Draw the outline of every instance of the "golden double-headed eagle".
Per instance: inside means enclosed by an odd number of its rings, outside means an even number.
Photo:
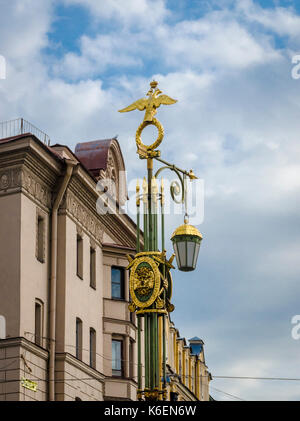
[[[119,112],[128,112],[137,109],[141,111],[145,110],[144,122],[149,122],[153,121],[153,119],[157,111],[155,110],[162,104],[166,105],[170,105],[175,103],[178,101],[173,99],[166,95],[158,95],[162,93],[157,87],[158,82],[154,81],[150,83],[151,88],[146,95],[150,98],[142,98],[136,101],[127,107],[123,109],[119,110]]]

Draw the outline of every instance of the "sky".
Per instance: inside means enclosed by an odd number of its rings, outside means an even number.
[[[246,400],[300,400],[300,381],[222,379],[214,376],[244,377],[300,378],[300,340],[293,339],[291,318],[300,313],[300,163],[300,79],[293,78],[293,57],[300,54],[300,1],[212,0],[42,0],[0,0],[0,54],[6,61],[6,79],[0,79],[0,121],[22,117],[31,122],[49,135],[52,143],[62,143],[74,150],[76,143],[118,136],[128,174],[128,182],[145,175],[145,163],[136,156],[135,132],[144,115],[137,111],[121,115],[117,110],[146,95],[151,80],[156,79],[162,92],[179,101],[170,107],[160,107],[157,116],[165,128],[165,137],[160,149],[163,158],[183,168],[190,169],[204,182],[204,217],[202,223],[197,225],[203,236],[197,269],[189,273],[173,271],[174,288],[173,301],[176,308],[171,317],[181,334],[188,339],[196,335],[204,339],[206,362],[212,375],[211,394],[216,400],[238,400],[231,395]],[[166,238],[182,223],[182,214],[167,217]],[[145,143],[156,133],[148,129],[143,136]],[[169,240],[168,255],[173,251]]]

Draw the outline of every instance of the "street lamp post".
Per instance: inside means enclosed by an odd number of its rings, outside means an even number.
[[[147,160],[147,178],[143,180],[141,193],[139,183],[137,183],[136,192],[137,220],[137,253],[133,256],[128,255],[130,278],[129,282],[131,302],[128,309],[137,314],[138,382],[138,400],[167,400],[166,373],[166,316],[175,309],[171,303],[172,291],[172,277],[170,271],[174,267],[172,263],[175,255],[179,270],[187,271],[195,269],[202,236],[196,228],[188,224],[188,217],[186,209],[186,179],[197,179],[192,170],[188,172],[177,167],[160,158],[160,152],[157,148],[163,140],[164,130],[161,124],[154,116],[158,107],[162,104],[171,105],[177,101],[165,95],[157,88],[158,83],[153,81],[147,94],[148,98],[141,98],[119,112],[125,112],[137,109],[141,111],[145,110],[144,120],[138,128],[136,134],[137,153],[141,159]],[[177,203],[185,204],[185,223],[175,231],[172,237],[175,253],[168,260],[166,256],[164,230],[164,203],[165,197],[163,179],[159,189],[157,179],[160,173],[166,169],[175,172],[179,181],[172,181],[170,189],[171,197]],[[147,125],[155,125],[158,130],[158,137],[152,145],[143,145],[140,134]],[[158,202],[160,203],[161,252],[158,246]],[[153,159],[165,164],[153,174]],[[140,249],[140,226],[143,226],[144,240],[144,247],[142,252]],[[144,361],[142,361],[142,320],[144,335]],[[142,380],[144,367],[144,384]]]

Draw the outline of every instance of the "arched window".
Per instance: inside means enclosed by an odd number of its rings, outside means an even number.
[[[35,300],[35,344],[42,346],[43,332],[43,302],[37,298]]]
[[[178,354],[178,374],[180,377],[181,379],[182,373],[182,356],[180,351]]]
[[[90,365],[92,368],[96,368],[96,333],[95,329],[91,328],[90,329]]]
[[[42,263],[46,262],[45,261],[45,219],[41,214],[37,214],[37,220],[36,241],[36,258]]]
[[[77,318],[76,319],[76,358],[82,360],[82,323],[81,319]]]
[[[81,279],[83,279],[83,237],[78,234],[77,233],[76,248],[76,266],[77,276]]]
[[[94,289],[96,289],[96,250],[92,247],[90,247],[90,286]]]

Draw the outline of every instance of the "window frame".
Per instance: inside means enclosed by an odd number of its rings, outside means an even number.
[[[34,320],[35,324],[34,331],[34,343],[37,345],[42,347],[43,343],[43,311],[44,305],[41,299],[36,298],[35,301],[35,315]],[[38,334],[37,335],[37,330],[39,330]],[[38,313],[37,311],[38,308]]]
[[[130,379],[134,379],[134,371],[135,365],[134,361],[135,353],[135,341],[131,338],[130,337],[129,344],[129,348],[128,352],[129,358],[129,377]]]
[[[112,341],[112,377],[124,377],[124,361],[123,357],[124,347],[124,339],[114,338],[113,336]],[[113,366],[114,361],[119,361],[116,359],[117,360],[113,360],[113,343],[119,343],[120,345],[120,369],[114,369]]]
[[[95,247],[90,246],[90,287],[96,290],[96,260],[97,262],[96,255],[96,251]]]
[[[115,300],[119,300],[124,301],[125,299],[125,268],[121,266],[111,266],[111,299]],[[113,270],[119,270],[121,275],[120,283],[113,282],[113,275],[112,277]],[[117,296],[119,297],[113,295],[113,284],[118,285],[120,285],[120,296]]]
[[[78,277],[82,280],[83,280],[83,236],[78,233],[77,232],[76,241],[76,273]]]
[[[89,344],[90,345],[89,354],[90,361],[89,362],[90,367],[96,369],[96,331],[94,328],[90,327],[90,331]]]
[[[36,259],[41,263],[45,263],[45,240],[46,220],[45,215],[43,215],[38,209],[36,217]]]
[[[75,349],[75,354],[76,358],[82,361],[82,345],[83,329],[83,325],[82,320],[78,317],[76,317],[76,330]]]

